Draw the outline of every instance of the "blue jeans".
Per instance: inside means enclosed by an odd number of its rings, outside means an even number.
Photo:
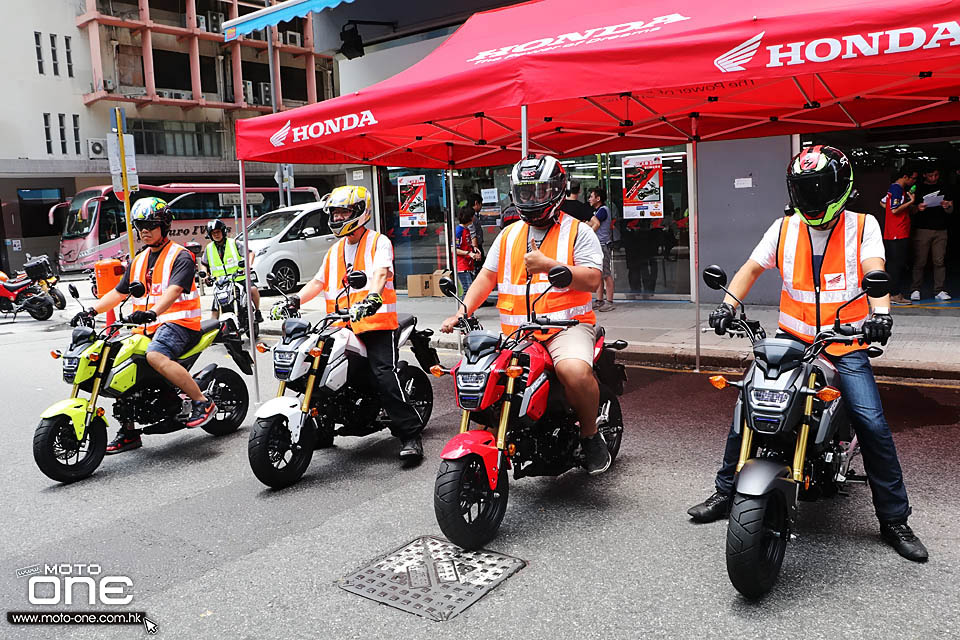
[[[473,282],[475,277],[473,272],[467,271],[458,271],[457,274],[459,280],[463,288],[464,296],[469,289]]]
[[[840,391],[853,427],[857,435],[865,469],[871,489],[877,517],[881,523],[898,523],[906,521],[911,512],[907,496],[902,473],[891,432],[883,413],[879,392],[865,350],[858,350],[842,356],[829,358],[838,369]],[[741,436],[735,433],[732,425],[726,443],[722,465],[716,476],[716,490],[727,495],[733,491],[735,470],[739,457]]]

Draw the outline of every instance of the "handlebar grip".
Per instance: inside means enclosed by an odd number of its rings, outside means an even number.
[[[837,332],[839,335],[848,336],[856,335],[859,332],[857,328],[849,324],[843,324],[838,328]]]

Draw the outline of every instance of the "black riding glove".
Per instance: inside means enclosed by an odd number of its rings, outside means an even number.
[[[97,314],[96,310],[92,307],[88,307],[86,310],[79,312],[71,319],[70,324],[71,327],[84,326],[93,327],[95,322],[95,318]]]
[[[352,305],[349,312],[351,321],[357,322],[367,317],[374,315],[378,309],[382,306],[383,302],[382,296],[377,293],[371,293],[363,300]]]
[[[873,313],[864,323],[862,329],[866,343],[879,342],[882,346],[886,344],[892,333],[893,320],[891,315],[882,313]]]
[[[285,305],[289,314],[294,318],[298,312],[301,306],[301,302],[298,295],[292,295],[288,297]]]
[[[156,321],[157,315],[153,310],[139,311],[140,310],[132,312],[126,321],[132,324],[150,324]]]
[[[735,310],[733,306],[728,303],[723,302],[709,315],[709,326],[714,329],[717,335],[723,335],[730,326],[735,317]]]

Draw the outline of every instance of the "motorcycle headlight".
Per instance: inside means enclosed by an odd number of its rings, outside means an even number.
[[[791,394],[786,391],[779,391],[763,389],[751,389],[751,401],[755,404],[775,407],[781,409],[785,407],[790,402]]]
[[[274,363],[283,366],[288,366],[292,364],[296,357],[296,351],[274,351]]]
[[[481,387],[485,384],[487,376],[487,372],[457,372],[457,382],[459,387]]]

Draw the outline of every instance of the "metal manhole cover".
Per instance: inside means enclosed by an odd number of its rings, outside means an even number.
[[[448,541],[430,536],[424,536],[362,567],[340,581],[338,586],[349,592],[401,610],[438,621],[451,619],[479,600],[502,582],[525,566],[524,560],[489,551],[466,551]]]

